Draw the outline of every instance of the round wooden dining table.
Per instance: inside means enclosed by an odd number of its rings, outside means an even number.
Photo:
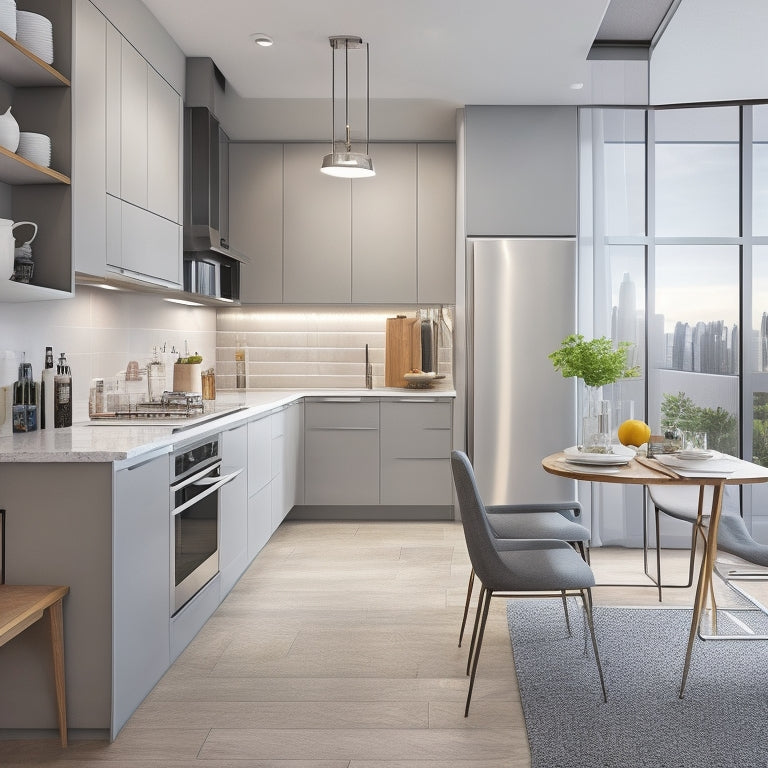
[[[712,578],[717,552],[717,533],[722,507],[724,486],[768,482],[768,468],[730,456],[722,456],[733,468],[722,474],[704,473],[693,470],[673,469],[654,458],[649,458],[639,453],[625,464],[616,466],[594,465],[571,462],[565,452],[558,452],[542,459],[542,467],[550,474],[582,481],[642,485],[684,485],[700,487],[699,515],[702,514],[703,490],[705,486],[713,486],[712,503],[707,541],[700,568],[679,696],[683,696],[690,665],[691,654]]]

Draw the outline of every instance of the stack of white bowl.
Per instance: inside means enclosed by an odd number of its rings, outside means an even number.
[[[0,0],[0,30],[15,40],[17,31],[16,6],[15,0]]]
[[[44,167],[49,167],[51,160],[51,140],[49,136],[40,133],[26,132],[20,132],[18,148],[16,153],[28,160]]]
[[[52,24],[50,20],[41,15],[25,11],[16,11],[16,41],[48,64],[53,64],[53,43]]]

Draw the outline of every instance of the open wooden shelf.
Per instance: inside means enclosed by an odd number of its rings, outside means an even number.
[[[0,181],[14,185],[43,184],[51,184],[55,183],[70,184],[70,178],[63,174],[50,168],[38,165],[15,153],[5,148],[0,145]]]
[[[66,87],[70,86],[70,80],[34,54],[25,48],[5,33],[0,30],[0,73],[2,73],[2,80],[15,87],[37,86],[59,86]]]

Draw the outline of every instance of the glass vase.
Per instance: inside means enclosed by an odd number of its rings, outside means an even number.
[[[602,387],[585,386],[584,391],[581,444],[581,451],[591,453],[611,453],[611,401],[603,399]]]

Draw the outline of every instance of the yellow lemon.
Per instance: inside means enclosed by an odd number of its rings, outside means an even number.
[[[647,442],[651,434],[651,428],[644,422],[639,420],[631,419],[625,421],[619,426],[617,435],[620,442],[624,445],[638,447]]]

